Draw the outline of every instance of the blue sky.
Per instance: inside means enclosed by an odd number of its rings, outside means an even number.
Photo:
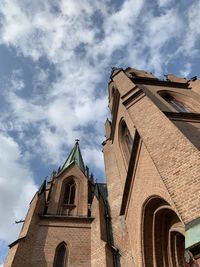
[[[104,181],[103,160],[101,149],[101,144],[104,139],[104,122],[109,114],[107,107],[107,85],[112,67],[126,67],[130,66],[152,72],[160,78],[165,74],[170,73],[189,78],[199,74],[200,15],[200,1],[146,0],[132,0],[118,1],[104,0],[100,1],[86,0],[61,0],[56,4],[49,0],[0,0],[0,159],[0,212],[1,216],[0,231],[0,267],[7,251],[7,245],[16,239],[20,226],[14,224],[14,220],[23,219],[29,203],[33,195],[46,176],[50,176],[51,172],[64,162],[77,137],[81,140],[80,144],[84,160],[99,181]]]

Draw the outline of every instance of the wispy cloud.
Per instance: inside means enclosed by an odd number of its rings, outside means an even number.
[[[184,25],[188,27],[186,27],[185,38],[184,37],[182,41],[183,41],[181,49],[181,52],[186,53],[186,54],[188,57],[193,56],[197,56],[197,52],[199,55],[199,46],[196,42],[200,41],[200,22],[199,18],[200,6],[200,2],[198,1],[194,1],[194,2],[188,9],[186,16],[186,21],[187,25]]]
[[[33,176],[26,161],[23,156],[17,143],[10,137],[0,133],[0,166],[1,170],[0,179],[0,211],[3,216],[1,217],[0,238],[7,242],[11,242],[17,235],[20,226],[14,226],[16,220],[24,218],[25,214],[25,210],[27,210],[28,204],[32,196],[36,192],[37,188],[33,180]]]
[[[172,0],[158,0],[158,3],[159,7],[164,8],[162,7],[166,7],[172,4]]]
[[[22,76],[23,78],[23,74],[21,70],[19,69],[14,69],[12,72],[12,74],[10,78],[11,86],[11,88],[18,91],[24,88],[25,84],[24,86],[24,82]]]
[[[186,63],[183,67],[184,68],[180,69],[179,73],[180,71],[180,76],[185,77],[186,77],[190,74],[192,69],[192,65],[190,63]]]

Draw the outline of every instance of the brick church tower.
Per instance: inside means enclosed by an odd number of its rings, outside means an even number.
[[[125,70],[114,68],[111,75],[108,87],[109,95],[109,106],[113,120],[105,122],[106,139],[103,143],[103,149],[107,184],[96,183],[85,166],[81,155],[78,140],[62,168],[55,172],[49,182],[43,184],[32,200],[27,216],[18,240],[11,244],[9,253],[4,267],[177,267],[200,267],[200,150],[200,81],[195,77],[189,80],[171,75],[167,75],[166,80],[160,80],[150,73],[130,68]]]
[[[200,261],[200,155],[200,81],[195,78],[188,80],[172,75],[168,75],[166,80],[160,80],[150,73],[130,68],[125,70],[114,68],[111,75],[111,80],[109,84],[109,106],[112,116],[112,122],[106,121],[106,140],[104,144],[104,152],[108,191],[108,198],[110,205],[114,243],[119,250],[121,266],[168,267],[197,266]]]
[[[10,245],[10,251],[5,266],[20,267],[26,267],[69,266],[90,266],[91,258],[91,224],[93,220],[90,215],[90,204],[93,184],[88,178],[79,147],[78,140],[75,145],[63,166],[58,172],[54,172],[51,179],[48,184],[44,183],[31,201],[30,207],[18,240]]]

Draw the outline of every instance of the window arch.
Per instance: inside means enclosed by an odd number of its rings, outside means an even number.
[[[133,144],[133,140],[129,130],[124,120],[122,120],[120,124],[119,131],[119,139],[121,148],[124,156],[127,163],[128,165],[130,158],[131,152]]]
[[[195,112],[199,112],[199,105],[190,97],[186,95],[181,94],[176,92],[163,90],[164,91],[159,91],[158,94],[172,107],[178,112],[191,113]]]
[[[71,179],[66,183],[65,188],[63,203],[66,204],[71,204],[71,205],[75,203],[75,198],[76,188],[76,184],[73,178]]]
[[[76,183],[73,177],[69,178],[63,182],[63,193],[62,193],[60,205],[61,209],[61,214],[64,215],[70,216],[75,215],[74,212],[74,211],[76,207]]]
[[[162,199],[158,197],[153,197],[148,200],[144,208],[143,217],[143,227],[142,231],[143,235],[143,251],[144,267],[177,267],[184,266],[184,251],[185,243],[184,232],[184,228],[177,215],[167,202]]]
[[[63,242],[57,246],[55,253],[54,259],[54,263],[53,267],[68,267],[68,252],[66,244]]]

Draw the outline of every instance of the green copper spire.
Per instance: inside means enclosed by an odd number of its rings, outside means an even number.
[[[75,162],[75,164],[77,164],[81,170],[85,173],[85,168],[83,160],[80,149],[79,145],[79,141],[78,139],[74,140],[76,141],[75,145],[69,155],[62,168],[62,170],[63,170],[68,167],[71,163]]]

